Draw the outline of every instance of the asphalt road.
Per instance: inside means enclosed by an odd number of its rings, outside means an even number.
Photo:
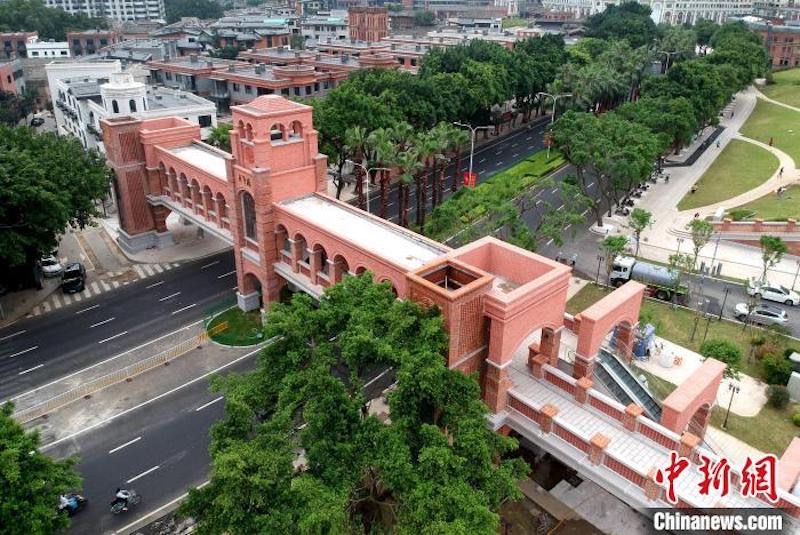
[[[88,505],[73,518],[71,532],[78,534],[105,534],[118,530],[183,495],[189,488],[197,486],[207,480],[209,468],[209,428],[223,416],[224,401],[219,394],[209,392],[208,378],[195,382],[146,405],[141,405],[93,429],[43,449],[47,454],[57,458],[75,456],[79,458],[77,468],[83,479],[82,493],[88,500]],[[111,514],[109,508],[117,487],[135,489],[142,498],[141,503],[118,515]],[[250,356],[231,366],[227,371],[244,372],[254,368],[257,349]]]
[[[178,329],[205,316],[210,308],[223,300],[231,298],[236,284],[233,253],[227,252],[189,263],[154,277],[131,283],[120,288],[40,316],[22,320],[0,330],[0,400],[6,399],[133,348]]]

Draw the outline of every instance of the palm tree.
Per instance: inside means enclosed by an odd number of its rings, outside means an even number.
[[[353,160],[361,165],[354,165],[355,183],[355,191],[357,196],[359,208],[363,210],[365,206],[366,199],[364,194],[363,181],[364,170],[362,166],[366,167],[366,161],[365,156],[367,141],[366,129],[360,126],[349,128],[345,131],[345,140],[346,152],[352,155]]]
[[[448,159],[446,155],[451,148],[452,138],[452,133],[455,128],[447,123],[442,122],[431,130],[431,137],[435,141],[436,149],[436,153],[433,157],[432,174],[433,185],[432,190],[432,209],[443,201],[443,181]],[[441,163],[441,165],[437,170],[437,163]]]
[[[366,142],[369,158],[376,166],[386,168],[391,167],[391,162],[394,156],[394,143],[389,130],[384,128],[378,128],[370,133],[367,138]],[[388,192],[389,172],[385,170],[376,171],[379,175],[381,204],[380,213],[380,217],[387,218],[388,202]],[[374,185],[375,177],[375,172],[370,178],[370,182]]]
[[[416,190],[416,224],[420,229],[424,225],[427,205],[427,197],[428,173],[434,168],[435,164],[432,164],[438,151],[438,141],[432,132],[426,132],[418,137],[415,144],[415,148],[420,159],[421,168],[419,172],[415,174]]]
[[[408,227],[409,187],[414,181],[417,174],[423,166],[419,159],[419,154],[413,147],[398,153],[395,162],[400,171],[399,182],[399,224],[404,227]]]
[[[450,135],[450,147],[455,153],[455,167],[453,181],[451,186],[451,190],[454,194],[458,190],[461,164],[461,158],[463,150],[470,144],[470,135],[466,130],[453,128]]]

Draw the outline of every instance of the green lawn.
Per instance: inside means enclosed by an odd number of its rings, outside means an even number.
[[[728,422],[728,433],[763,451],[781,454],[796,435],[800,434],[800,429],[791,422],[792,415],[800,409],[800,405],[792,405],[781,411],[765,405],[756,417],[743,417],[731,413]],[[657,334],[666,339],[696,351],[699,347],[705,325],[705,320],[700,324],[694,341],[689,340],[692,331],[694,314],[687,310],[680,308],[674,310],[668,305],[654,300],[646,299],[642,307],[643,314],[648,315],[656,326]],[[709,325],[708,339],[716,338],[729,339],[739,343],[746,355],[748,351],[748,337],[737,324],[724,320],[720,322],[712,321]],[[610,292],[593,284],[588,284],[567,303],[567,311],[572,314],[580,312]],[[640,369],[636,369],[637,373],[641,373],[647,377],[651,392],[661,399],[667,397],[677,386]],[[725,408],[715,407],[712,413],[711,424],[720,428],[725,416]],[[787,347],[800,345],[787,337],[777,336],[775,346],[780,353]],[[755,377],[760,377],[759,365],[744,362],[742,372]]]
[[[790,218],[800,219],[800,186],[796,185],[791,185],[781,199],[773,192],[772,192],[756,200],[736,208],[735,210],[741,210],[751,212],[750,219],[757,218],[762,218],[766,221],[784,221]]]
[[[207,328],[209,332],[213,332],[213,328],[227,321],[227,328],[211,336],[213,340],[221,344],[236,346],[247,346],[256,344],[263,340],[263,330],[261,322],[261,315],[259,310],[248,312],[241,311],[237,306],[224,312],[217,316],[208,324]]]
[[[745,136],[767,144],[772,137],[775,147],[785,152],[797,162],[800,162],[800,112],[796,112],[778,105],[759,100],[754,111],[743,126],[739,133]]]
[[[765,95],[773,99],[795,107],[800,107],[800,69],[792,69],[774,73],[774,84],[760,88]]]
[[[745,141],[737,140],[731,140],[707,171],[703,175],[696,184],[698,190],[694,193],[687,193],[678,205],[678,210],[686,210],[717,203],[746,192],[760,185],[772,176],[779,166],[779,159],[766,150]],[[708,150],[719,150],[713,147]]]

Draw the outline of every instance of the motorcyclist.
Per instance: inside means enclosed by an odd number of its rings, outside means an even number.
[[[66,510],[75,511],[78,506],[77,499],[73,496],[62,495],[59,496],[59,510]]]
[[[117,488],[115,494],[115,499],[112,505],[119,503],[123,503],[123,511],[128,511],[128,501],[131,495],[131,493],[127,490]]]

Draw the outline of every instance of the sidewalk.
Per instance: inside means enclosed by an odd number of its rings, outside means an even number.
[[[784,152],[754,140],[743,137],[739,131],[754,109],[760,94],[753,86],[736,95],[735,102],[726,109],[719,123],[726,128],[718,137],[721,147],[709,146],[692,167],[669,167],[670,182],[654,184],[636,205],[651,212],[655,220],[653,227],[643,233],[640,255],[646,258],[662,262],[668,262],[669,256],[682,249],[685,253],[690,252],[691,238],[684,228],[697,213],[701,217],[713,216],[719,208],[731,208],[773,192],[779,187],[796,182],[800,179],[800,173],[794,161]],[[696,209],[679,211],[676,206],[712,164],[723,149],[732,139],[753,143],[775,155],[784,169],[782,178],[776,170],[773,176],[756,188],[731,199]],[[708,263],[723,264],[721,275],[737,279],[744,279],[760,275],[762,267],[760,249],[731,241],[713,241],[701,251],[700,259]],[[791,287],[798,266],[796,257],[787,256],[769,273],[773,281]],[[619,216],[604,219],[625,235],[631,233],[626,227],[627,218]]]

